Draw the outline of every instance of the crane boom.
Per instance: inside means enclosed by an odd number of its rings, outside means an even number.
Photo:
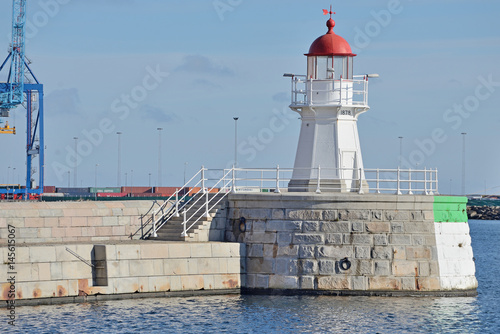
[[[7,83],[7,89],[2,93],[0,93],[0,109],[3,109],[3,114],[8,115],[9,110],[16,107],[24,102],[24,95],[25,47],[26,4],[26,0],[13,0],[12,29],[12,41],[10,49],[10,69]]]

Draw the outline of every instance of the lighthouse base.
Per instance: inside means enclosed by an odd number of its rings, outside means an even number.
[[[368,184],[366,180],[351,180],[329,179],[320,180],[319,188],[318,185],[318,180],[314,179],[302,180],[304,179],[291,179],[288,185],[288,192],[314,192],[318,191],[325,192],[339,192],[343,193],[352,192],[357,192],[366,193],[370,190]]]

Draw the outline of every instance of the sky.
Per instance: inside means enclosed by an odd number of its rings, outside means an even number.
[[[118,137],[121,143],[121,184],[134,185],[182,186],[185,169],[189,179],[202,165],[208,168],[224,168],[232,165],[234,158],[234,117],[238,117],[238,164],[242,167],[293,167],[300,127],[299,115],[290,110],[290,82],[282,73],[305,74],[307,52],[311,43],[327,31],[322,9],[330,7],[330,2],[314,0],[189,0],[30,0],[28,4],[26,54],[32,62],[31,67],[45,91],[45,185],[75,186],[75,144],[79,144],[76,186],[105,186],[118,186]],[[356,54],[353,71],[358,74],[378,73],[381,77],[370,80],[369,95],[370,110],[359,117],[358,126],[365,168],[395,168],[399,165],[400,140],[402,136],[402,167],[439,169],[440,193],[461,194],[463,141],[465,132],[466,193],[500,193],[500,155],[497,147],[500,140],[500,35],[500,2],[489,0],[422,1],[399,0],[334,1],[335,32],[347,40]],[[0,134],[0,183],[24,183],[25,165],[25,109],[18,107],[7,120],[17,128],[17,135]],[[11,1],[3,0],[0,4],[0,49],[6,57],[11,33]],[[161,127],[161,183],[158,171],[160,136]],[[6,81],[2,72],[0,81]]]

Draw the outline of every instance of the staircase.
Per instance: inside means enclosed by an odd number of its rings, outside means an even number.
[[[211,229],[215,215],[221,215],[220,224],[225,216],[226,201],[222,200],[209,211],[209,216],[206,218],[206,194],[197,194],[181,209],[179,217],[172,216],[157,232],[157,238],[150,236],[149,239],[168,241],[210,241]],[[221,193],[216,193],[212,194],[208,194],[209,203],[216,203],[225,195]],[[183,236],[184,228],[184,209],[186,210],[185,214],[186,218],[186,229],[195,223],[188,231],[186,236]],[[224,227],[220,225],[216,227]]]

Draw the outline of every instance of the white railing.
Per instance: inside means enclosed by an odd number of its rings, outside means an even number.
[[[368,103],[368,81],[366,75],[354,76],[354,79],[330,79],[326,80],[312,79],[307,79],[305,75],[293,75],[291,79],[291,106],[298,106],[331,105],[361,105],[366,106]]]
[[[186,237],[191,229],[203,217],[209,217],[212,210],[230,193],[247,193],[311,192],[319,193],[328,192],[352,192],[362,194],[366,192],[381,194],[411,195],[416,194],[429,195],[438,194],[438,173],[437,169],[414,170],[410,169],[342,169],[317,168],[307,169],[282,168],[278,166],[274,168],[241,168],[219,169],[207,169],[203,167],[182,187],[178,189],[175,193],[155,210],[143,216],[148,218],[141,226],[142,239],[149,236],[156,237],[158,230],[174,217],[180,217],[182,212],[182,237]],[[332,180],[321,175],[352,175],[350,179],[345,178]],[[310,175],[306,178],[293,177],[294,172],[300,172],[295,175]]]

